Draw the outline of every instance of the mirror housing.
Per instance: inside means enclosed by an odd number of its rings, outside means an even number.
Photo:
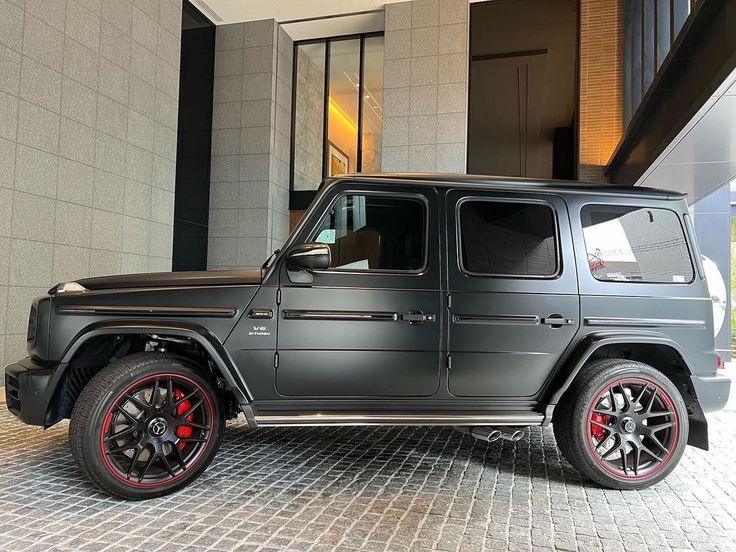
[[[287,253],[286,260],[287,266],[292,269],[311,271],[312,270],[324,270],[330,267],[331,261],[331,251],[328,245],[321,243],[305,243],[291,247]]]

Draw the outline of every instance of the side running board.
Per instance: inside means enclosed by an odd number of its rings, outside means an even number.
[[[388,414],[366,413],[329,413],[314,412],[301,414],[256,414],[255,419],[258,426],[326,426],[337,425],[352,426],[375,425],[454,426],[524,426],[541,425],[544,419],[543,414],[533,413],[465,414],[442,413],[420,414]]]

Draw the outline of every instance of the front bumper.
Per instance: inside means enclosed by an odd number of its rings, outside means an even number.
[[[724,408],[728,401],[731,385],[731,379],[724,375],[715,375],[713,376],[692,376],[691,378],[699,404],[704,412],[711,412]]]
[[[6,399],[8,410],[26,424],[33,425],[45,426],[47,409],[53,388],[52,383],[59,365],[40,364],[29,356],[5,367],[5,385]]]

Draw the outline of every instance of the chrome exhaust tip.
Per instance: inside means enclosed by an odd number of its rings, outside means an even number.
[[[499,430],[499,438],[513,442],[517,442],[522,439],[523,439],[525,435],[525,431],[520,429],[506,428],[502,428]]]
[[[486,441],[490,443],[496,441],[503,436],[502,435],[501,431],[497,429],[484,427],[473,427],[470,431],[471,435],[477,439]]]

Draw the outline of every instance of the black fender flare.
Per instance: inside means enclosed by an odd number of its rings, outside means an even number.
[[[644,331],[634,332],[603,332],[588,334],[561,361],[550,389],[551,393],[545,403],[545,416],[543,425],[548,425],[552,420],[555,406],[570,387],[580,371],[594,353],[602,347],[614,344],[627,343],[635,343],[667,346],[676,352],[682,359],[690,375],[693,375],[692,364],[683,350],[677,343],[660,332]],[[708,450],[708,435],[706,418],[693,387],[691,391],[694,399],[693,405],[693,413],[689,416],[691,432],[688,440],[688,444]]]
[[[187,338],[196,341],[210,356],[235,397],[241,410],[245,415],[249,427],[256,428],[255,415],[252,406],[252,395],[231,357],[219,339],[203,326],[190,322],[174,320],[107,320],[93,323],[83,328],[74,338],[63,354],[60,367],[54,377],[54,382],[50,385],[51,389],[55,389],[70,362],[83,345],[93,338],[106,335],[151,334]]]

